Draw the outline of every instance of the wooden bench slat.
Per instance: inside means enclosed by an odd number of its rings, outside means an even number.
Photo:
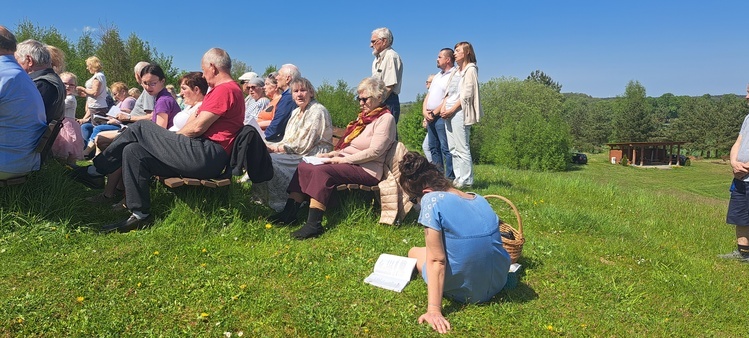
[[[201,185],[201,181],[200,179],[190,178],[182,178],[182,179],[186,185],[191,186],[197,186]]]
[[[182,186],[186,183],[180,178],[176,177],[172,177],[170,178],[164,178],[161,180],[166,187],[174,188]]]

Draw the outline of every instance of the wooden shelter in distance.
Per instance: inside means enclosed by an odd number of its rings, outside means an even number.
[[[642,166],[649,165],[667,165],[671,164],[672,155],[676,155],[680,154],[680,147],[686,142],[626,142],[622,143],[608,143],[609,149],[609,157],[612,163],[620,163],[624,156],[628,159],[629,164]],[[677,158],[676,164],[678,167],[679,163]],[[674,152],[674,145],[676,148],[676,152]]]

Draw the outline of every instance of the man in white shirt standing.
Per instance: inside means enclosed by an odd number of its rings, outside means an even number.
[[[431,156],[431,163],[434,163],[451,180],[455,178],[453,171],[452,156],[449,150],[445,126],[446,120],[440,117],[435,111],[442,105],[446,95],[449,80],[454,69],[454,57],[453,50],[449,48],[444,48],[438,53],[437,62],[437,66],[441,71],[435,74],[423,103],[423,116],[427,123],[427,131],[429,142],[429,148]]]

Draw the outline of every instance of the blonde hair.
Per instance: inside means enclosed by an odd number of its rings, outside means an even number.
[[[134,87],[132,88],[130,88],[128,92],[129,95],[137,99],[141,95],[141,91],[138,88]]]
[[[49,51],[50,57],[50,62],[53,69],[55,73],[60,74],[65,71],[66,66],[65,59],[65,53],[60,49],[54,46],[46,45],[47,50]]]
[[[91,56],[85,60],[86,64],[92,66],[92,67],[96,72],[100,72],[102,69],[102,65],[101,61],[98,57],[94,56]]]
[[[125,83],[119,81],[114,83],[109,87],[113,95],[114,94],[122,92],[126,92],[127,94],[128,88]]]
[[[64,80],[65,78],[69,78],[73,80],[73,82],[77,84],[77,76],[74,74],[70,72],[64,72],[60,74],[59,73],[60,78]]]

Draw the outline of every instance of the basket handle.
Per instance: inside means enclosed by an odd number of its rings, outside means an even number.
[[[519,212],[516,206],[508,199],[500,195],[485,195],[484,198],[497,198],[504,201],[505,202],[510,206],[515,214],[517,222],[517,229],[518,233],[523,234],[522,223],[521,217]]]

